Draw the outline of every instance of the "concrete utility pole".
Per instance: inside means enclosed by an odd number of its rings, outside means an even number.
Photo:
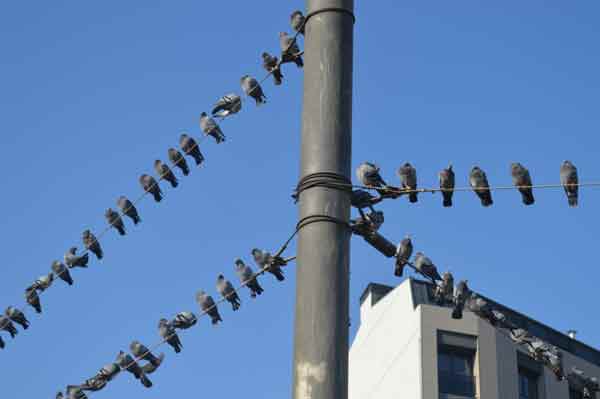
[[[299,213],[301,221],[312,221],[299,231],[297,255],[297,286],[295,320],[294,376],[293,399],[346,399],[348,394],[349,265],[350,233],[348,227],[323,218],[310,217],[317,215],[327,215],[341,221],[347,221],[350,216],[350,196],[348,192],[319,186],[306,189],[300,194]],[[307,0],[307,17],[305,45],[304,90],[302,125],[301,178],[318,173],[327,172],[334,175],[333,179],[349,181],[351,174],[352,101],[354,0]]]

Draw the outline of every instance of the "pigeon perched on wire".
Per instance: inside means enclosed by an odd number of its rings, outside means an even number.
[[[269,252],[263,251],[257,248],[253,248],[251,253],[256,263],[262,271],[267,271],[275,276],[278,281],[284,281],[285,279],[283,272],[281,268],[281,258],[275,259]]]
[[[242,106],[242,101],[240,96],[234,93],[232,93],[223,96],[216,102],[212,109],[211,113],[213,117],[226,118],[226,117],[237,113],[241,110]]]
[[[533,185],[529,170],[519,163],[511,163],[511,174],[514,186],[517,187],[522,197],[522,202],[526,205],[530,205],[534,204],[535,200],[533,194],[533,189],[531,186]]]
[[[33,285],[25,289],[25,297],[28,304],[34,308],[37,313],[42,313],[42,309],[41,304],[35,285]]]
[[[201,289],[196,296],[196,300],[200,307],[202,311],[209,315],[211,319],[212,324],[215,325],[223,321],[220,315],[216,304],[211,296],[207,294]]]
[[[364,211],[365,208],[369,208],[371,212],[375,212],[375,210],[372,206],[381,201],[383,197],[376,197],[371,194],[367,191],[359,189],[352,191],[351,198],[351,205],[357,209],[363,218],[365,216]]]
[[[560,180],[565,192],[567,196],[569,206],[574,207],[578,206],[578,173],[577,169],[570,161],[566,160],[561,166],[560,171]]]
[[[1,336],[0,337],[0,349],[4,349],[6,344],[5,343]]]
[[[176,177],[170,168],[160,160],[155,160],[154,165],[155,170],[160,179],[168,181],[171,184],[172,188],[176,188],[178,185],[178,181]]]
[[[176,315],[171,323],[174,328],[179,329],[184,329],[182,330],[188,329],[194,326],[197,322],[197,318],[195,314],[191,312],[181,312]]]
[[[107,365],[106,365],[101,369],[99,371],[97,375],[100,378],[108,382],[115,378],[120,372],[121,370],[120,366],[116,363],[111,363]]]
[[[438,272],[436,267],[433,263],[431,259],[426,256],[421,252],[417,252],[415,255],[414,266],[417,271],[425,277],[431,279],[433,282],[442,280],[442,279]]]
[[[244,92],[247,96],[251,97],[255,100],[257,107],[265,103],[266,103],[266,97],[264,93],[262,88],[259,83],[256,79],[248,75],[244,75],[240,80],[241,86]]]
[[[135,340],[131,342],[130,347],[131,352],[136,358],[145,360],[151,364],[156,368],[160,366],[164,358],[164,354],[159,355],[158,357],[153,354],[147,347],[138,341]]]
[[[190,171],[187,163],[182,153],[174,148],[168,148],[168,157],[173,166],[178,167],[182,172],[184,176],[188,176]]]
[[[33,287],[39,291],[40,292],[42,292],[49,288],[52,284],[54,280],[54,275],[51,271],[51,273],[41,276],[34,282]]]
[[[117,205],[123,214],[128,217],[133,221],[134,225],[136,225],[141,222],[141,218],[140,218],[137,210],[133,203],[125,196],[120,196],[117,201]]]
[[[436,287],[434,295],[436,303],[441,306],[442,306],[449,302],[452,302],[453,298],[454,290],[454,279],[453,275],[449,272],[444,272],[442,275],[442,280],[440,284]]]
[[[402,189],[407,190],[417,190],[417,178],[416,169],[408,162],[407,162],[398,169],[397,173],[401,181],[401,185]],[[412,203],[416,203],[418,200],[418,196],[417,192],[411,191],[409,194],[409,201]]]
[[[254,274],[253,270],[248,266],[240,259],[235,259],[235,269],[241,283],[247,286],[251,292],[251,297],[254,298],[258,295],[262,294],[264,290],[260,285],[257,278]]]
[[[135,378],[139,380],[146,388],[150,388],[152,386],[152,382],[148,378],[138,363],[128,354],[122,351],[120,351],[117,357],[116,362],[121,368],[133,374]]]
[[[67,399],[87,399],[86,395],[79,386],[68,385],[66,391],[67,395]]]
[[[233,311],[237,311],[240,307],[241,303],[238,295],[230,281],[226,280],[224,276],[220,274],[217,279],[216,288],[220,295],[228,301],[232,306]]]
[[[467,284],[467,280],[461,280],[455,288],[453,303],[454,301],[454,307],[452,313],[452,319],[462,319],[463,314],[463,310],[466,302],[470,295],[470,290]]]
[[[178,335],[177,334],[175,329],[171,323],[169,323],[167,319],[163,318],[159,320],[158,329],[159,327],[159,334],[163,340],[167,343],[174,349],[175,353],[181,353],[182,344]]]
[[[108,382],[108,381],[96,375],[96,376],[93,377],[88,379],[82,384],[78,387],[83,391],[87,391],[96,392],[101,390],[105,388]]]
[[[191,156],[194,160],[197,166],[201,165],[205,158],[201,152],[199,146],[195,140],[191,137],[186,134],[182,134],[180,137],[180,146],[182,150],[186,155]]]
[[[279,62],[278,57],[272,55],[267,52],[262,53],[263,64],[263,68],[269,73],[273,75],[275,85],[282,85],[283,75],[280,66]]]
[[[30,324],[25,315],[22,311],[12,306],[8,306],[5,311],[5,315],[12,321],[20,325],[24,330],[28,329],[28,328]]]
[[[144,191],[151,194],[156,202],[160,202],[163,198],[162,194],[163,194],[161,189],[157,181],[151,176],[146,174],[142,174],[139,179],[140,184]]]
[[[61,262],[57,261],[53,261],[51,265],[51,269],[56,276],[67,283],[69,285],[73,285],[73,280],[67,267]]]
[[[208,116],[206,112],[202,112],[200,119],[200,127],[202,131],[206,134],[214,138],[217,144],[225,141],[225,136],[221,130],[218,124],[212,118]]]
[[[405,267],[409,261],[413,251],[413,245],[411,240],[409,236],[407,236],[398,244],[396,254],[396,261],[395,266],[394,275],[399,277],[403,275],[404,266]]]
[[[111,208],[108,208],[105,212],[105,218],[110,226],[118,231],[119,235],[124,236],[126,233],[125,227],[122,219],[119,213],[115,211]]]
[[[485,171],[476,166],[470,171],[469,181],[471,186],[473,190],[481,200],[481,204],[485,207],[492,205],[493,203],[491,192]]]
[[[18,333],[18,331],[12,322],[9,318],[9,317],[2,315],[0,315],[0,330],[8,332],[14,340],[15,337]]]
[[[82,234],[82,240],[84,245],[86,249],[92,252],[100,261],[103,257],[103,251],[101,247],[100,243],[95,236],[90,230],[85,230]]]
[[[365,237],[371,236],[377,232],[384,222],[385,220],[384,215],[382,211],[374,211],[376,212],[371,212],[363,216],[362,215],[350,221],[350,226],[353,233]]]
[[[68,268],[72,268],[77,267],[88,268],[89,256],[86,252],[82,256],[77,255],[77,247],[72,247],[64,254],[64,261]]]
[[[362,185],[369,187],[377,188],[378,193],[383,196],[385,195],[389,188],[389,187],[379,174],[380,168],[374,164],[368,162],[364,162],[356,169],[356,174],[358,178]]]
[[[298,46],[297,42],[295,38],[291,37],[285,32],[280,32],[279,37],[280,35],[281,60],[281,64],[289,63],[290,62],[294,62],[298,68],[302,68],[304,65],[301,52]]]
[[[305,32],[305,17],[301,11],[300,10],[296,10],[291,14],[290,19],[291,26],[294,31],[299,33],[304,36]]]
[[[451,164],[448,167],[439,172],[439,186],[442,193],[443,199],[443,207],[452,207],[452,200],[454,192],[455,184],[455,174]]]

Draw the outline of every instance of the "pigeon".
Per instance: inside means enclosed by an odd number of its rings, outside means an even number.
[[[417,190],[417,180],[416,169],[408,162],[407,162],[398,169],[397,173],[401,181],[401,185],[403,189],[408,190]],[[417,192],[409,192],[409,200],[411,203],[415,203],[418,201],[418,197]]]
[[[25,297],[28,304],[34,308],[37,313],[42,313],[42,309],[41,304],[35,285],[33,285],[25,289]]]
[[[253,270],[248,266],[239,258],[235,260],[235,269],[241,283],[246,285],[251,291],[251,297],[254,298],[258,295],[262,294],[264,290],[260,285],[257,278],[254,274]]]
[[[55,275],[64,281],[69,285],[73,285],[73,280],[67,267],[62,263],[58,261],[53,261],[51,265],[51,269]]]
[[[438,272],[436,267],[431,260],[431,259],[426,256],[421,252],[417,252],[415,255],[414,266],[417,271],[424,276],[432,280],[433,282],[442,280],[442,279]]]
[[[468,281],[464,280],[459,282],[455,288],[454,297],[454,308],[452,314],[452,319],[462,319],[463,311],[465,303],[470,294],[470,290],[468,287],[467,282]]]
[[[202,112],[200,119],[200,127],[203,132],[207,135],[209,135],[215,139],[217,144],[225,141],[225,136],[216,122],[212,118],[208,116],[206,112]]]
[[[372,195],[367,191],[359,189],[357,190],[353,190],[351,196],[351,205],[356,208],[357,208],[361,216],[364,217],[364,208],[369,208],[371,212],[375,212],[373,205],[381,201],[383,197],[376,197]]]
[[[179,312],[175,317],[171,324],[174,328],[178,329],[182,329],[184,330],[193,327],[197,323],[197,319],[196,315],[191,312]]]
[[[443,207],[452,207],[452,200],[454,192],[455,182],[455,175],[451,164],[447,168],[442,170],[439,174],[439,186],[442,193],[443,199]]]
[[[67,395],[67,399],[87,399],[86,395],[79,386],[68,385],[66,391]]]
[[[4,349],[5,347],[5,343],[0,335],[0,349]]]
[[[256,79],[248,75],[244,75],[240,80],[242,89],[246,95],[251,97],[255,100],[257,107],[265,103],[266,103],[266,97],[264,93],[262,88],[259,83]]]
[[[101,369],[99,371],[97,375],[101,378],[107,381],[110,381],[119,374],[121,370],[120,366],[116,363],[111,363],[107,365],[106,365]]]
[[[178,185],[178,181],[176,177],[170,168],[160,160],[155,160],[154,165],[155,170],[157,174],[161,180],[163,179],[167,181],[171,184],[172,188],[176,188]]]
[[[82,234],[82,238],[85,248],[93,253],[100,261],[103,257],[103,251],[101,247],[100,243],[94,235],[89,230],[85,230]]]
[[[240,299],[232,284],[227,280],[225,278],[221,273],[217,279],[216,289],[232,306],[233,311],[237,311],[240,307]]]
[[[468,301],[467,300],[468,309],[472,312],[478,315],[478,316],[487,320],[493,320],[493,315],[490,306],[487,301],[481,298],[476,294],[472,293]]]
[[[493,204],[493,201],[486,174],[483,170],[476,166],[472,170],[469,177],[469,181],[471,186],[473,190],[481,200],[481,204],[485,207],[487,207]]]
[[[196,165],[199,166],[205,159],[203,155],[200,151],[200,149],[198,145],[194,139],[186,134],[182,134],[180,137],[180,146],[182,150],[185,154],[194,158]]]
[[[353,220],[351,220],[351,228],[353,233],[365,237],[372,236],[377,232],[384,222],[385,219],[382,211],[374,211],[376,212],[371,212],[363,216],[360,216]]]
[[[183,155],[179,151],[174,148],[169,148],[168,153],[168,157],[171,162],[174,166],[179,168],[182,172],[184,176],[188,176],[190,171],[187,163]]]
[[[578,175],[577,168],[568,160],[563,162],[560,169],[560,180],[568,199],[569,206],[574,207],[578,206]]]
[[[12,306],[10,306],[5,309],[5,314],[9,319],[18,324],[25,330],[29,327],[30,323],[29,322],[26,318],[24,313],[20,310]]]
[[[56,395],[56,399],[64,399],[64,396],[62,392],[58,392]]]
[[[9,318],[9,317],[2,315],[0,315],[0,329],[9,333],[14,340],[15,337],[18,333],[18,331],[12,322]]]
[[[142,359],[147,361],[151,364],[156,368],[160,366],[164,358],[164,354],[162,354],[157,357],[144,345],[138,341],[135,340],[131,342],[130,347],[131,353],[138,359]]]
[[[42,292],[49,288],[52,284],[54,280],[54,275],[52,272],[47,275],[40,276],[34,283],[33,286],[36,289],[40,292]]]
[[[141,218],[140,218],[137,210],[133,203],[125,196],[120,196],[117,201],[117,205],[120,209],[123,214],[133,220],[134,226],[141,222]]]
[[[90,391],[94,392],[99,391],[106,387],[108,381],[98,376],[91,377],[93,378],[88,379],[81,385],[78,387],[83,391]]]
[[[158,325],[159,329],[159,333],[162,339],[170,345],[174,349],[175,353],[181,353],[182,344],[179,337],[176,332],[175,328],[164,318],[160,320]]]
[[[379,173],[380,169],[379,167],[372,163],[364,162],[357,168],[356,173],[358,178],[362,185],[369,187],[378,188],[377,190],[380,195],[384,196],[389,189],[390,188],[382,178]]]
[[[236,94],[232,93],[224,96],[220,98],[214,106],[211,112],[212,116],[215,117],[225,118],[226,117],[237,113],[241,110],[242,106],[242,101],[240,96]]]
[[[303,35],[305,34],[305,17],[301,11],[300,10],[296,10],[291,14],[290,19],[291,26],[294,31],[299,33]]]
[[[152,382],[148,378],[141,367],[139,365],[130,355],[122,351],[120,351],[117,357],[116,362],[120,368],[126,370],[132,374],[133,374],[135,378],[139,380],[146,388],[150,388],[152,386]]]
[[[291,37],[285,32],[280,32],[279,37],[280,35],[281,60],[281,64],[292,62],[296,64],[298,68],[302,68],[304,65],[299,47],[298,46],[295,38]]]
[[[212,324],[215,325],[223,321],[220,315],[216,304],[211,296],[207,294],[201,289],[196,296],[196,300],[200,306],[201,310],[210,316]]]
[[[278,57],[270,55],[267,51],[262,53],[263,64],[263,68],[269,73],[273,75],[275,85],[282,85],[283,75],[279,63]]]
[[[145,192],[152,194],[153,197],[156,202],[160,202],[162,199],[162,192],[159,185],[155,179],[151,176],[146,174],[142,174],[139,179],[140,184]]]
[[[124,236],[126,233],[125,227],[122,219],[119,213],[115,211],[111,208],[108,208],[105,212],[105,217],[110,227],[114,228],[118,231],[119,235]]]
[[[453,275],[449,272],[444,272],[442,275],[442,280],[440,284],[436,287],[435,292],[435,300],[438,305],[442,306],[448,302],[452,301],[454,289],[454,280]]]
[[[72,247],[64,254],[64,261],[68,268],[72,268],[77,267],[88,268],[89,256],[86,252],[80,256],[76,255],[77,251],[77,247]]]
[[[413,248],[412,242],[409,236],[407,236],[398,244],[396,254],[396,259],[394,275],[400,277],[403,275],[404,268],[409,261],[410,257],[412,256]]]
[[[260,267],[262,271],[267,271],[275,276],[278,281],[284,281],[285,279],[283,271],[278,263],[271,255],[269,252],[265,252],[257,248],[253,248],[251,253],[256,263]]]
[[[530,176],[529,170],[519,163],[511,163],[511,173],[514,186],[518,187],[518,189],[521,194],[523,203],[526,205],[530,205],[534,204],[535,200],[533,194],[532,184],[532,180]],[[528,187],[522,187],[524,186],[530,186]]]

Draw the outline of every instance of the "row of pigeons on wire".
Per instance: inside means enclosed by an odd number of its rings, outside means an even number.
[[[198,316],[192,312],[184,311],[177,314],[170,320],[163,318],[159,320],[157,327],[161,341],[154,348],[164,343],[168,344],[177,354],[181,352],[183,345],[177,331],[186,330],[196,325],[200,317],[206,314],[210,319],[212,325],[216,325],[223,321],[218,308],[218,302],[227,301],[231,306],[233,311],[238,311],[241,306],[241,299],[237,292],[243,287],[247,287],[250,292],[250,297],[254,298],[263,294],[264,290],[259,282],[258,277],[266,272],[270,273],[279,281],[285,280],[283,268],[294,258],[284,259],[279,252],[275,254],[255,248],[251,253],[259,269],[257,273],[241,259],[236,259],[234,268],[241,284],[237,289],[222,274],[217,277],[216,289],[222,299],[215,301],[212,296],[200,289],[195,296],[201,312]],[[78,385],[68,385],[65,392],[68,399],[83,399],[87,397],[86,392],[94,392],[102,390],[122,371],[127,371],[146,388],[152,387],[152,382],[148,376],[156,371],[161,365],[165,357],[163,353],[155,355],[149,347],[134,339],[129,346],[130,354],[123,351],[119,351],[115,360],[101,368],[95,375]],[[60,399],[66,397],[62,392],[58,392],[55,398]]]
[[[532,335],[524,329],[520,328],[512,322],[501,312],[495,309],[486,301],[469,289],[467,280],[460,281],[455,287],[453,274],[446,272],[441,275],[432,260],[422,252],[416,252],[413,258],[413,244],[411,239],[408,235],[396,246],[378,232],[384,221],[383,212],[373,210],[367,214],[359,207],[361,215],[350,222],[353,233],[361,237],[388,258],[395,258],[394,275],[400,277],[404,274],[405,267],[409,267],[432,283],[435,288],[433,295],[435,302],[441,306],[453,306],[451,317],[455,319],[461,319],[465,308],[491,323],[495,327],[507,330],[511,339],[524,348],[531,357],[549,367],[559,380],[568,380],[572,387],[579,387],[585,398],[592,398],[595,392],[600,392],[600,387],[596,378],[588,378],[580,369],[574,368],[565,376],[562,361],[562,353],[555,347]]]
[[[380,174],[380,168],[375,164],[368,162],[364,162],[356,170],[357,176],[362,185],[375,189],[381,195],[381,199],[386,198],[396,198],[407,193],[410,203],[416,203],[418,199],[417,171],[414,166],[407,162],[400,167],[397,172],[401,186],[397,187],[388,185]],[[513,185],[520,191],[523,204],[530,205],[535,203],[532,178],[528,169],[520,163],[511,163],[510,170]],[[560,181],[566,194],[569,206],[574,207],[578,206],[578,190],[579,186],[577,169],[572,162],[566,160],[560,167]],[[482,206],[487,207],[493,205],[492,191],[486,174],[480,167],[474,166],[469,175],[469,183],[471,188],[480,199]],[[443,207],[452,207],[455,188],[455,174],[451,164],[439,172],[439,189],[422,189],[421,192],[428,192],[441,191],[443,198]],[[362,193],[366,203],[375,199]]]
[[[74,283],[70,270],[74,268],[88,268],[89,252],[93,253],[99,261],[105,255],[99,239],[108,229],[113,228],[122,236],[126,235],[126,229],[123,217],[127,217],[136,225],[140,223],[141,219],[135,205],[138,201],[132,201],[122,195],[117,201],[118,210],[109,207],[104,214],[109,227],[96,237],[90,230],[85,230],[82,235],[83,246],[87,249],[79,255],[77,247],[72,247],[64,254],[64,262],[56,260],[51,263],[51,272],[39,278],[25,289],[25,298],[28,305],[32,307],[36,313],[42,313],[40,294],[50,288],[55,279],[59,278],[69,285]],[[280,32],[281,59],[266,52],[262,54],[264,68],[274,79],[275,85],[281,85],[283,80],[281,64],[294,63],[299,67],[303,66],[302,54],[297,43],[296,36],[304,33],[304,15],[299,11],[294,11],[290,18],[292,28],[297,32],[295,37],[284,32]],[[212,110],[212,117],[205,112],[200,113],[200,127],[205,136],[211,136],[218,144],[225,141],[225,136],[218,123],[213,118],[223,119],[240,111],[242,104],[241,97],[236,94],[228,94],[218,100]],[[179,144],[181,151],[170,147],[167,152],[167,156],[172,166],[178,168],[184,176],[188,176],[191,170],[183,154],[190,156],[196,166],[202,165],[205,159],[196,140],[184,132],[180,137]],[[23,329],[27,329],[30,324],[25,315],[25,311],[10,305],[4,315],[0,315],[0,331],[8,332],[13,339],[19,333],[12,322],[19,324]],[[240,79],[244,93],[255,100],[257,105],[265,103],[266,97],[258,81],[251,76],[245,76]],[[138,180],[145,194],[151,194],[156,202],[162,202],[163,193],[156,178],[144,173]],[[171,168],[163,161],[157,159],[154,163],[154,169],[160,180],[165,180],[174,188],[178,186],[179,180]],[[0,334],[0,349],[4,349],[5,343]]]

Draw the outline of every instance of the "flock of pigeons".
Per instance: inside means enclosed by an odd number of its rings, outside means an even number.
[[[280,253],[274,254],[255,248],[251,252],[255,262],[259,267],[259,271],[255,273],[251,267],[247,265],[239,258],[235,260],[235,271],[241,283],[237,289],[222,274],[217,277],[216,288],[222,299],[215,301],[212,296],[201,290],[196,294],[196,300],[201,311],[199,315],[186,311],[176,314],[172,320],[160,319],[158,323],[158,333],[161,338],[159,345],[166,343],[171,346],[175,353],[180,353],[183,346],[177,330],[186,330],[196,325],[200,316],[206,315],[210,316],[211,323],[215,325],[223,321],[218,308],[218,302],[227,301],[235,312],[240,309],[241,301],[238,291],[243,287],[248,287],[252,299],[265,292],[257,278],[266,272],[273,274],[279,282],[285,279],[282,267],[286,266],[291,259],[284,259]],[[122,351],[118,353],[115,361],[102,367],[94,376],[77,385],[68,385],[65,392],[68,399],[87,399],[86,391],[95,392],[104,389],[110,381],[123,371],[127,371],[146,388],[152,387],[152,383],[148,376],[156,371],[164,360],[165,354],[156,355],[146,346],[138,341],[133,341],[129,347],[131,355]],[[56,399],[65,399],[63,392],[57,392]]]
[[[401,187],[389,186],[381,177],[379,167],[372,163],[364,162],[357,168],[356,173],[359,180],[363,185],[377,190],[380,195],[385,198],[396,198],[404,194],[408,194],[410,203],[418,202],[418,192],[425,192],[440,191],[443,196],[443,207],[451,207],[455,188],[455,174],[451,165],[439,172],[439,189],[429,190],[419,190],[417,184],[417,175],[416,170],[408,161],[398,169],[397,174],[401,182]],[[529,170],[520,163],[512,163],[510,167],[513,185],[518,189],[525,205],[531,205],[535,203],[532,180]],[[574,207],[578,206],[578,191],[579,185],[577,168],[568,160],[563,162],[560,168],[560,181],[566,194],[569,206]],[[486,174],[480,167],[476,166],[470,171],[469,182],[471,188],[480,199],[482,206],[487,207],[493,205],[492,192]]]
[[[40,294],[50,287],[58,277],[70,286],[74,283],[70,270],[74,268],[88,268],[89,252],[93,253],[99,261],[105,255],[98,239],[113,227],[121,236],[127,235],[123,216],[130,218],[135,225],[140,223],[141,219],[135,205],[139,200],[133,202],[123,195],[116,202],[118,210],[110,208],[105,211],[105,217],[109,226],[97,237],[89,230],[83,231],[82,238],[85,251],[78,255],[78,247],[72,247],[65,253],[63,262],[57,260],[52,262],[50,273],[39,278],[24,290],[26,303],[34,309],[36,313],[42,313]],[[302,55],[297,42],[297,36],[304,34],[305,17],[300,11],[296,11],[290,16],[291,26],[297,34],[291,36],[284,32],[279,33],[281,59],[266,52],[262,53],[263,67],[267,72],[266,77],[273,75],[275,85],[281,85],[283,80],[282,65],[288,63],[295,63],[299,68],[303,67]],[[224,142],[226,138],[215,118],[223,119],[240,111],[242,106],[242,97],[237,94],[228,94],[219,99],[214,106],[210,117],[206,112],[202,112],[200,118],[200,128],[205,136],[211,136],[218,144]],[[196,166],[200,166],[205,159],[196,140],[187,134],[181,134],[179,142],[180,151],[174,148],[168,148],[167,156],[172,166],[178,168],[185,177],[190,174],[190,168],[184,156],[191,157]],[[165,179],[174,189],[179,183],[178,178],[170,167],[163,161],[157,159],[154,163],[154,170],[159,177],[158,180],[147,174],[140,175],[139,182],[145,194],[150,194],[157,203],[163,200],[163,194],[158,182]],[[19,333],[13,322],[27,329],[30,325],[25,315],[25,311],[10,305],[4,315],[0,315],[0,331],[8,332],[13,339]],[[260,83],[253,77],[246,75],[239,80],[244,93],[255,100],[256,104],[260,105],[266,103],[266,97]],[[0,349],[5,348],[5,342],[0,334]],[[283,274],[278,274],[278,279],[283,279]]]
[[[388,258],[395,258],[394,275],[401,277],[407,266],[431,282],[435,288],[433,295],[434,301],[441,306],[453,306],[452,318],[461,320],[465,307],[497,328],[507,330],[511,339],[519,345],[523,346],[531,357],[549,367],[559,380],[567,380],[571,386],[583,393],[584,398],[593,398],[596,392],[600,392],[600,386],[596,377],[591,378],[575,367],[565,376],[563,367],[562,353],[555,347],[532,335],[527,331],[518,327],[501,312],[495,309],[486,301],[471,291],[466,280],[460,281],[455,287],[453,274],[446,272],[441,275],[432,260],[421,252],[416,252],[413,257],[413,244],[410,237],[406,237],[396,246],[378,232],[384,221],[384,213],[374,209],[374,205],[380,202],[389,195],[388,191],[380,190],[380,196],[376,197],[363,190],[353,190],[351,204],[358,209],[360,215],[350,222],[353,233],[362,237],[376,249]],[[378,170],[374,165],[363,163],[356,172],[365,186],[388,187],[378,174]],[[416,173],[410,164],[405,164],[399,171],[403,189],[408,189],[411,195],[416,187]],[[523,200],[534,197],[523,194]],[[365,208],[369,208],[369,213],[365,213]],[[563,175],[563,168],[561,168],[561,179]],[[573,166],[568,162],[568,168]]]

